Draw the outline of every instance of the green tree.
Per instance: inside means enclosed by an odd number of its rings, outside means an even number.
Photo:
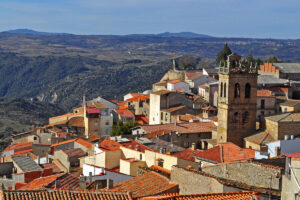
[[[278,60],[279,59],[275,56],[271,56],[267,57],[264,61],[264,63],[275,63],[282,62],[284,61]]]
[[[131,134],[131,128],[133,128],[139,125],[137,122],[133,121],[131,121],[123,123],[123,121],[119,120],[114,126],[113,124],[112,131],[112,136],[129,135]]]
[[[227,43],[226,43],[223,48],[217,55],[216,61],[219,65],[222,61],[226,61],[227,60],[227,56],[231,54],[232,52],[229,47]]]

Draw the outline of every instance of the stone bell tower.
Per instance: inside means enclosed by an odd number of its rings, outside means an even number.
[[[225,142],[231,142],[242,147],[243,145],[243,138],[252,134],[256,129],[256,109],[257,87],[257,68],[254,66],[250,66],[241,61],[241,56],[234,53],[229,55],[226,62],[220,64],[219,71],[219,88],[218,111],[218,122],[217,139],[218,143]]]

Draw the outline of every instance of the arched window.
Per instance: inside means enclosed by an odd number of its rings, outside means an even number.
[[[224,83],[224,97],[226,97],[226,83]]]
[[[235,85],[235,98],[239,98],[240,96],[240,85],[241,84],[237,83]]]
[[[243,113],[242,119],[242,123],[245,124],[248,122],[249,115],[248,111],[247,111]]]
[[[245,86],[245,98],[250,98],[251,94],[251,86],[248,82]]]
[[[235,112],[233,118],[233,123],[237,123],[238,121],[238,116],[239,118],[238,113],[239,112]]]
[[[223,95],[223,83],[221,83],[220,90],[220,97],[224,96]]]

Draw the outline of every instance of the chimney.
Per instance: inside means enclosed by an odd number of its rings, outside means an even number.
[[[36,164],[40,165],[40,155],[38,155],[37,159],[38,163]]]
[[[56,189],[61,187],[61,183],[60,180],[56,179],[58,180],[55,180],[55,187]]]
[[[83,105],[85,108],[86,104],[86,96],[87,95],[83,94]]]
[[[82,189],[86,189],[86,177],[82,175],[80,177],[79,188]]]
[[[193,150],[196,150],[196,144],[193,142],[191,146],[192,151]]]
[[[89,172],[89,183],[92,183],[92,172]]]
[[[288,140],[289,139],[289,135],[284,135],[284,140]]]
[[[107,179],[107,189],[112,189],[113,187],[113,180],[111,179]]]

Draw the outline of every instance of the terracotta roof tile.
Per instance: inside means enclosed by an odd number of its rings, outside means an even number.
[[[60,187],[64,189],[71,189],[76,190],[74,189],[79,189],[80,178],[79,180],[79,178],[74,176],[74,175],[67,173],[69,174],[64,174],[64,175],[57,178],[60,182]],[[51,182],[47,187],[48,188],[54,189],[55,187],[55,182]]]
[[[75,200],[81,199],[88,200],[132,200],[132,197],[127,193],[120,193],[104,191],[82,191],[62,190],[41,190],[37,191],[3,191],[2,195],[3,199],[4,200],[31,200],[35,199],[42,200]]]
[[[144,133],[148,134],[143,137],[150,138],[151,138],[158,136],[163,133],[164,130],[166,133],[171,131],[175,131],[181,134],[201,133],[204,133],[211,132],[214,127],[215,129],[216,125],[214,123],[210,122],[192,122],[190,123],[186,123],[170,124],[151,125],[147,125],[139,126],[146,132]]]
[[[24,143],[19,143],[10,145],[3,150],[3,152],[5,152],[9,151],[14,150],[15,152],[20,151],[31,149],[32,149],[32,144],[34,143],[30,142],[22,142]]]
[[[149,118],[143,115],[135,115],[135,121],[136,121],[140,124],[149,124]]]
[[[124,117],[133,118],[134,120],[135,117],[133,113],[127,109],[122,110],[120,109],[115,109],[115,111],[120,117]]]
[[[107,139],[104,139],[99,143],[99,147],[106,150],[110,150],[112,151],[116,150],[120,150],[121,145],[123,147],[124,147],[135,150],[139,151],[144,153],[146,149],[147,150],[152,151],[150,148],[134,140],[130,139],[127,140],[129,140],[128,142],[124,142],[120,143],[112,140]]]
[[[206,107],[201,108],[204,110],[211,111],[215,111],[217,109],[211,106],[208,106]]]
[[[174,192],[178,192],[178,185],[176,184],[171,184],[168,178],[165,177],[155,172],[148,172],[144,174],[127,180],[116,184],[114,184],[114,188],[110,189],[110,191],[121,192],[131,192],[133,198],[143,197],[151,195],[156,195],[166,193]]]
[[[59,177],[65,174],[62,173],[60,174],[52,175],[50,176],[37,178],[20,188],[19,190],[37,190],[43,187],[47,187],[50,183],[54,181]]]
[[[254,200],[255,197],[259,197],[260,196],[258,193],[251,191],[244,191],[240,192],[236,192],[220,193],[197,194],[187,195],[181,195],[177,193],[173,194],[169,194],[161,196],[154,196],[141,198],[141,200],[219,200]]]
[[[164,111],[171,112],[180,110],[186,107],[187,106],[181,105],[180,106],[176,106],[168,108],[161,110]]]
[[[136,102],[140,101],[144,101],[150,99],[150,97],[142,95],[134,97],[133,97],[129,99],[125,100],[128,102],[129,101],[136,101]]]
[[[168,83],[175,84],[183,81],[179,80],[171,80],[169,81],[168,82]]]
[[[62,170],[54,163],[47,163],[42,165],[44,169],[52,169],[53,171],[53,173],[63,172],[63,170]]]
[[[99,114],[100,112],[100,110],[98,109],[93,108],[95,109],[86,109],[86,112],[90,114]]]
[[[84,122],[84,118],[82,117],[74,117],[70,119],[67,123],[68,126],[79,127],[85,127]]]
[[[271,134],[266,131],[262,131],[264,132],[257,133],[248,137],[244,138],[244,140],[260,145],[264,145],[270,142],[271,142],[275,141],[271,135]]]
[[[257,90],[257,97],[275,97],[275,96],[271,90]]]
[[[197,157],[205,159],[219,163],[225,162],[229,162],[247,159],[254,158],[255,156],[255,150],[249,149],[240,148],[240,147],[232,143],[223,143],[210,149],[204,150],[200,150],[198,149],[194,150],[190,148],[187,149],[181,152],[174,154],[174,156],[175,156],[182,159],[193,161],[195,161],[195,157]]]
[[[70,149],[62,150],[66,155],[70,157],[77,156],[82,157],[87,155],[86,151],[85,153],[81,148],[76,148],[74,149]]]

